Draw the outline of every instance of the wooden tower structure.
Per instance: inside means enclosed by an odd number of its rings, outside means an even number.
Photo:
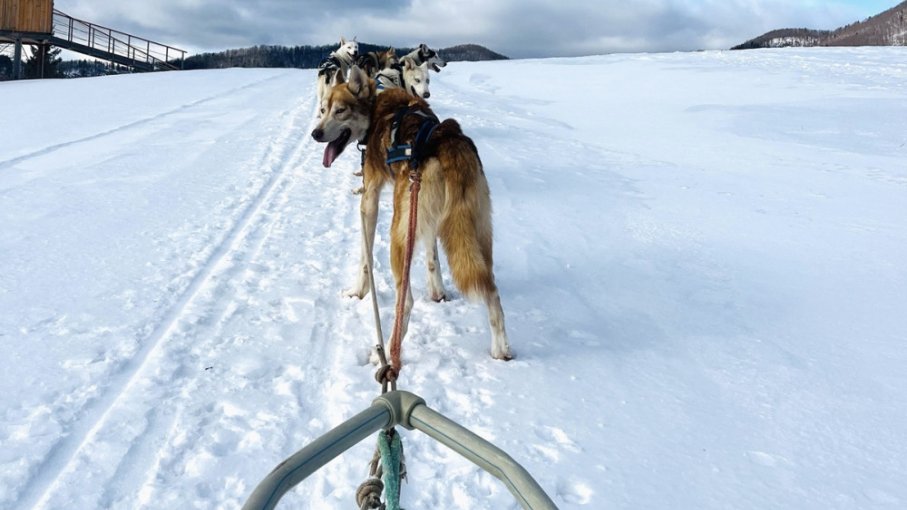
[[[80,53],[139,71],[182,69],[186,52],[180,49],[75,18],[55,9],[52,0],[0,0],[0,44],[15,44],[15,55],[13,61],[13,79],[21,78],[21,63],[22,45],[35,45],[45,50],[51,45]]]
[[[15,44],[13,64],[13,78],[18,79],[21,75],[21,56],[23,44],[36,45],[46,47],[50,42],[53,36],[53,0],[0,0],[0,43]]]

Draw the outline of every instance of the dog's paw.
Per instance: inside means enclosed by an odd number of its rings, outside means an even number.
[[[437,303],[446,302],[450,300],[450,298],[443,292],[436,294],[432,294],[430,297],[431,300]]]
[[[502,352],[492,352],[492,357],[497,360],[505,361],[509,361],[513,360],[515,356],[511,350],[507,350]]]
[[[352,190],[351,191],[352,194],[356,195],[360,195],[364,193],[365,189],[364,187],[360,187],[360,188]]]
[[[368,291],[366,290],[350,289],[342,291],[342,295],[347,298],[357,298],[361,300],[367,295]]]
[[[362,171],[358,171],[353,173],[354,176],[362,177],[363,176],[363,172]]]

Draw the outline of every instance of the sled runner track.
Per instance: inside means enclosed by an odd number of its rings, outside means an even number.
[[[238,92],[258,86],[266,82],[279,78],[281,76],[271,76],[263,79],[210,96],[184,104],[170,110],[151,116],[147,117],[97,133],[73,140],[46,147],[6,160],[0,161],[0,170],[4,170],[16,164],[29,159],[49,154],[61,149],[82,143],[98,139],[152,122],[184,111],[193,107],[200,106],[212,101],[229,96]]]
[[[255,231],[263,226],[258,220],[266,205],[274,199],[281,186],[285,187],[293,168],[300,164],[300,158],[306,152],[301,149],[307,144],[311,123],[307,122],[301,127],[295,122],[301,119],[309,119],[313,101],[309,95],[302,94],[298,104],[288,113],[280,136],[271,142],[265,151],[261,163],[266,165],[271,161],[279,162],[261,187],[225,234],[223,239],[201,266],[186,288],[164,316],[158,320],[152,332],[141,342],[139,350],[110,380],[105,393],[101,393],[96,400],[85,407],[81,419],[74,422],[67,436],[55,445],[44,460],[34,468],[34,474],[20,493],[17,508],[39,508],[45,505],[59,479],[65,475],[79,452],[93,441],[112,413],[129,393],[136,382],[144,378],[153,358],[160,355],[167,338],[172,335],[195,300],[206,288],[218,269]],[[263,83],[273,77],[197,101],[163,114],[134,122],[124,127],[135,126]],[[32,156],[49,152],[65,146],[106,135],[102,133],[85,139],[58,145],[33,154],[0,163],[0,167]],[[162,419],[153,413],[149,417],[150,422]],[[154,424],[150,423],[145,428],[152,428]]]

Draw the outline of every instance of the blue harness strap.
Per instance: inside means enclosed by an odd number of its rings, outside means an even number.
[[[387,150],[387,159],[386,161],[388,165],[402,161],[409,160],[412,158],[412,146],[409,144],[404,144],[402,145],[395,145]]]

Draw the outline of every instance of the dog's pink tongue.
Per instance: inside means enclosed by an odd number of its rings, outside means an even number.
[[[326,168],[330,168],[331,165],[338,156],[338,152],[336,147],[333,143],[328,143],[325,148],[323,158],[323,166]]]

